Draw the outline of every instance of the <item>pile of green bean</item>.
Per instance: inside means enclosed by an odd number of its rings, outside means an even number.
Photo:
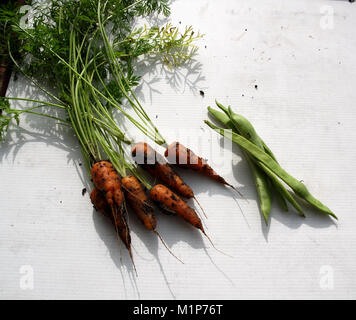
[[[223,136],[231,140],[242,148],[243,153],[247,160],[253,175],[257,190],[260,206],[260,210],[267,225],[271,211],[272,195],[274,193],[283,210],[288,211],[287,201],[304,217],[303,211],[300,205],[297,201],[297,196],[307,202],[316,209],[337,219],[336,215],[327,207],[314,197],[313,197],[304,184],[289,174],[280,166],[272,152],[259,136],[250,122],[242,116],[233,112],[230,107],[227,108],[216,102],[221,111],[208,107],[209,114],[226,128],[232,130],[226,130],[215,125],[208,121],[204,121],[207,125]],[[294,191],[294,195],[286,188],[282,181]]]

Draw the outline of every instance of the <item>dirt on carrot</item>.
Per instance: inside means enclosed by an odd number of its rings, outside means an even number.
[[[91,192],[90,194],[90,198],[95,210],[101,213],[108,218],[113,218],[111,212],[109,205],[108,205],[104,196],[98,189],[94,188]]]
[[[112,210],[108,204],[104,195],[102,192],[95,188],[91,191],[90,197],[95,209],[109,219],[113,224],[118,232],[120,238],[124,243],[129,252],[131,251],[131,241],[130,232],[126,220],[125,216],[116,212],[113,213]]]
[[[126,200],[135,213],[139,219],[144,225],[148,230],[156,230],[156,219],[154,215],[154,209],[153,205],[146,194],[144,189],[136,177],[129,175],[122,179],[121,183],[124,191]]]
[[[91,173],[95,188],[91,193],[91,200],[95,207],[106,216],[108,216],[115,226],[117,233],[129,252],[131,259],[133,260],[131,248],[131,242],[130,231],[125,217],[126,213],[124,193],[121,188],[121,180],[118,174],[109,161],[99,161],[92,166]]]
[[[127,175],[122,180],[122,186],[124,190],[125,196],[130,206],[139,219],[144,225],[147,229],[154,232],[158,237],[162,243],[169,253],[179,261],[184,264],[184,262],[173,253],[164,240],[156,228],[156,218],[154,214],[154,208],[153,204],[147,195],[143,187],[137,178],[131,175]]]
[[[207,162],[204,158],[198,156],[191,150],[178,142],[174,142],[167,147],[164,154],[170,164],[178,166],[184,168],[188,168],[198,172],[220,183],[232,188],[242,196],[240,192],[233,186],[227,182],[224,178],[217,174]]]
[[[201,220],[195,211],[184,201],[178,195],[173,192],[167,187],[161,184],[157,184],[152,188],[150,192],[150,196],[151,200],[157,203],[162,206],[166,207],[170,210],[175,212],[176,214],[195,227],[199,229],[204,233],[205,233]]]
[[[145,170],[153,176],[158,178],[166,185],[170,188],[177,192],[184,197],[189,199],[194,197],[193,191],[173,169],[167,162],[162,155],[158,153],[151,147],[146,143],[141,142],[135,145],[132,149],[132,155],[136,162],[138,164]]]

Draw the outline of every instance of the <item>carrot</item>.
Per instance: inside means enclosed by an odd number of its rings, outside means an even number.
[[[206,237],[214,248],[218,251],[224,254],[226,254],[216,248],[210,238],[206,233],[201,220],[195,211],[182,199],[176,194],[167,187],[161,184],[156,184],[150,191],[150,196],[151,200],[160,205],[166,207],[170,210],[173,211],[187,222],[193,226],[201,231]]]
[[[139,219],[144,225],[148,230],[156,230],[156,219],[153,213],[154,211],[153,207],[148,198],[142,186],[136,177],[132,176],[133,175],[129,175],[124,177],[121,182],[123,187],[126,198],[130,206],[133,210]]]
[[[180,167],[184,168],[188,168],[198,172],[220,183],[230,187],[234,190],[241,196],[243,195],[233,186],[227,182],[224,178],[217,174],[207,162],[207,161],[202,158],[198,156],[191,150],[187,148],[178,142],[174,142],[167,147],[164,154],[170,164],[174,164]]]
[[[146,143],[142,143],[142,142],[135,145],[132,149],[132,154],[137,164],[141,165],[143,169],[144,169],[152,175],[158,178],[165,184],[180,194],[184,197],[189,199],[194,197],[193,191],[172,168],[166,161],[162,156]]]
[[[131,239],[128,226],[124,214],[119,215],[115,213],[113,214],[111,209],[107,202],[105,197],[103,193],[96,188],[91,191],[90,197],[95,209],[106,217],[110,219],[110,220],[114,225],[122,241],[123,241],[131,256]]]
[[[95,207],[106,216],[108,216],[113,223],[119,236],[125,245],[130,255],[132,261],[133,263],[133,258],[131,248],[131,242],[130,231],[125,216],[126,211],[124,194],[121,188],[121,182],[118,174],[109,161],[99,161],[92,166],[91,171],[92,179],[97,191],[92,191],[91,195],[91,199]]]
[[[205,231],[202,224],[201,220],[195,211],[190,207],[189,207],[187,203],[176,194],[167,187],[161,184],[157,184],[151,189],[149,193],[151,200],[163,206],[168,208],[170,210],[175,212],[176,214],[195,227],[199,229],[205,234]]]
[[[196,198],[193,191],[173,169],[163,156],[158,153],[150,146],[146,143],[141,142],[136,144],[132,149],[132,155],[135,160],[137,164],[141,165],[141,167],[152,175],[160,179],[163,183],[177,192],[182,196],[188,199],[193,198],[197,203],[206,217],[205,211],[204,210]]]
[[[111,209],[114,210],[114,205],[116,205],[121,211],[124,205],[124,197],[123,193],[121,189],[121,185],[120,178],[113,166],[109,161],[99,161],[94,164],[91,169],[91,175],[95,186],[99,191],[103,192],[107,202]]]
[[[90,194],[90,198],[95,210],[101,213],[106,217],[110,219],[112,219],[111,210],[105,199],[104,195],[98,189],[94,187]]]
[[[154,215],[154,209],[153,205],[150,200],[147,196],[143,187],[135,176],[129,175],[123,178],[121,182],[123,187],[126,198],[130,206],[139,219],[144,225],[147,229],[154,232],[171,255],[184,264],[184,262],[177,257],[169,248],[159,233],[156,229],[156,218]]]

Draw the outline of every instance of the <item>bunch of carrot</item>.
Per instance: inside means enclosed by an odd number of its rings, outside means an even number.
[[[208,107],[209,114],[225,127],[221,128],[206,120],[205,123],[221,135],[231,140],[239,146],[240,146],[252,172],[256,186],[260,204],[260,208],[266,224],[268,224],[271,208],[272,191],[275,194],[282,208],[288,212],[287,202],[293,206],[301,216],[304,216],[303,211],[295,196],[299,197],[320,211],[337,219],[335,215],[332,211],[313,196],[310,193],[304,184],[286,172],[277,161],[275,156],[270,149],[257,133],[253,126],[246,118],[241,115],[234,113],[230,107],[226,108],[221,104],[216,101],[217,105],[221,111]],[[294,192],[294,195],[284,186],[283,182],[289,186]],[[223,129],[228,128],[228,130]]]
[[[185,51],[198,36],[189,27],[181,36],[171,25],[161,28],[141,29],[129,31],[131,18],[135,15],[142,17],[150,7],[150,12],[167,12],[167,1],[151,0],[118,2],[114,0],[102,0],[64,1],[52,1],[50,16],[54,21],[47,22],[40,16],[35,19],[34,29],[23,29],[19,23],[20,15],[6,21],[21,39],[22,65],[12,56],[11,43],[8,39],[8,51],[14,65],[37,87],[50,98],[51,102],[11,97],[1,100],[0,108],[4,111],[0,118],[0,134],[7,129],[12,119],[18,120],[21,113],[29,113],[51,118],[71,128],[77,136],[86,164],[94,185],[90,198],[96,209],[111,220],[119,237],[132,257],[130,230],[127,217],[128,205],[146,228],[157,235],[167,249],[171,252],[157,230],[154,204],[163,210],[177,215],[202,232],[209,239],[198,214],[184,199],[194,199],[205,214],[193,191],[174,170],[174,165],[196,171],[223,185],[240,192],[214,171],[205,160],[178,142],[169,145],[153,123],[131,88],[138,81],[132,74],[132,60],[145,54],[163,54],[163,60],[178,62],[190,58],[191,51]],[[213,129],[231,139],[244,149],[255,179],[260,199],[261,209],[267,223],[271,208],[271,188],[275,191],[285,209],[287,200],[302,214],[301,207],[277,177],[287,183],[296,194],[322,211],[335,217],[331,211],[310,195],[304,185],[289,175],[280,167],[272,153],[245,118],[218,104],[222,112],[209,108],[210,114],[234,132],[228,133],[207,121]],[[163,156],[146,143],[136,143],[131,150],[131,155],[136,163],[131,162],[124,145],[133,143],[127,136],[122,124],[116,121],[114,115],[116,110],[158,145],[167,145]],[[22,110],[11,109],[9,103],[13,99],[20,100],[38,104]],[[47,90],[40,85],[42,78],[49,80],[52,74],[55,78],[54,90]],[[39,108],[65,111],[66,118],[51,114],[33,111]],[[139,168],[140,167],[161,182],[152,186]],[[26,56],[33,57],[37,67],[26,64]],[[123,105],[122,98],[134,112],[130,114]],[[114,41],[109,40],[112,32],[115,37]]]
[[[51,118],[73,130],[81,147],[86,166],[92,178],[95,187],[91,193],[91,199],[95,207],[112,221],[119,237],[127,248],[132,259],[130,230],[127,221],[126,201],[148,230],[155,232],[165,244],[157,231],[152,200],[162,207],[169,208],[205,233],[200,218],[179,196],[163,185],[151,186],[135,164],[129,161],[123,145],[133,143],[126,135],[121,123],[117,123],[113,112],[118,111],[157,144],[162,145],[166,142],[145,111],[132,89],[137,78],[133,77],[131,60],[145,54],[163,54],[163,59],[172,66],[189,59],[194,52],[192,42],[199,37],[189,26],[182,35],[170,23],[162,28],[154,27],[130,31],[133,14],[140,16],[155,12],[168,12],[165,1],[129,1],[123,3],[112,0],[59,1],[52,1],[49,13],[40,11],[35,18],[33,29],[24,28],[20,23],[21,14],[10,14],[1,6],[0,12],[5,21],[16,33],[21,40],[22,62],[14,59],[11,38],[6,42],[10,58],[18,70],[48,97],[52,102],[24,98],[8,97],[1,100],[0,109],[5,112],[0,117],[0,132],[5,132],[14,118],[18,124],[20,114],[29,113]],[[151,170],[166,184],[188,198],[194,197],[194,193],[172,169],[168,164],[161,162]],[[17,100],[34,103],[34,106],[20,110],[10,108],[10,100]],[[42,87],[41,80],[50,78],[53,74],[56,78],[52,90]],[[35,111],[41,108],[64,111],[66,117]],[[128,113],[123,106],[121,98],[125,98],[128,104],[134,110],[134,115]],[[133,149],[138,153],[145,154],[147,150],[139,150],[138,145]],[[150,199],[145,192],[145,188],[150,189]],[[108,40],[114,34],[114,41]],[[37,68],[32,65],[29,61],[33,62]]]
[[[98,161],[91,167],[91,175],[95,187],[92,191],[90,197],[95,208],[110,219],[114,225],[117,233],[127,248],[132,259],[130,232],[126,217],[126,202],[147,229],[157,234],[166,248],[170,251],[156,229],[156,221],[153,203],[157,205],[161,210],[176,214],[190,224],[201,231],[211,242],[204,229],[201,219],[195,210],[188,205],[182,198],[195,198],[193,190],[186,184],[172,166],[177,165],[189,168],[209,177],[222,184],[231,186],[220,176],[201,158],[178,142],[173,143],[166,148],[165,155],[169,162],[161,155],[146,143],[141,142],[133,146],[131,153],[136,163],[162,183],[152,186],[145,184],[149,191],[149,198],[144,187],[134,175],[126,175],[125,170],[120,175],[109,161]]]

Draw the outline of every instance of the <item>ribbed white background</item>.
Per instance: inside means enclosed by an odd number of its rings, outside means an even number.
[[[88,194],[81,196],[82,189],[90,186],[75,138],[67,131],[56,134],[51,121],[44,121],[33,116],[22,119],[20,131],[14,131],[0,149],[0,297],[20,299],[221,299],[273,298],[286,299],[356,299],[356,216],[355,212],[356,164],[356,5],[345,1],[311,0],[219,0],[176,0],[172,6],[172,23],[182,26],[192,25],[206,35],[199,43],[198,65],[173,72],[164,72],[159,68],[144,77],[146,81],[139,94],[145,106],[168,141],[172,142],[178,138],[198,153],[211,160],[228,181],[240,187],[248,202],[237,198],[245,217],[240,212],[232,191],[194,173],[181,172],[187,183],[191,185],[208,214],[207,231],[217,247],[233,257],[227,257],[214,250],[197,230],[177,218],[157,213],[158,229],[172,250],[186,262],[183,266],[169,254],[155,236],[144,229],[134,217],[129,218],[138,277],[134,273],[127,253],[122,249],[122,259],[112,226],[92,209]],[[338,223],[320,214],[306,210],[307,218],[302,220],[293,210],[284,214],[277,206],[273,207],[270,227],[266,227],[261,219],[252,177],[238,148],[222,151],[219,137],[202,122],[207,118],[206,106],[214,104],[214,98],[250,119],[286,170],[306,183],[311,192],[339,215]],[[20,267],[29,264],[34,270],[34,290],[21,290],[19,283],[21,278]],[[10,84],[8,95],[34,97],[38,93],[20,80]],[[334,29],[323,29],[320,24],[325,18],[324,9],[334,9]],[[333,288],[323,288],[324,270],[333,270]],[[205,97],[200,96],[199,90],[205,91]]]

